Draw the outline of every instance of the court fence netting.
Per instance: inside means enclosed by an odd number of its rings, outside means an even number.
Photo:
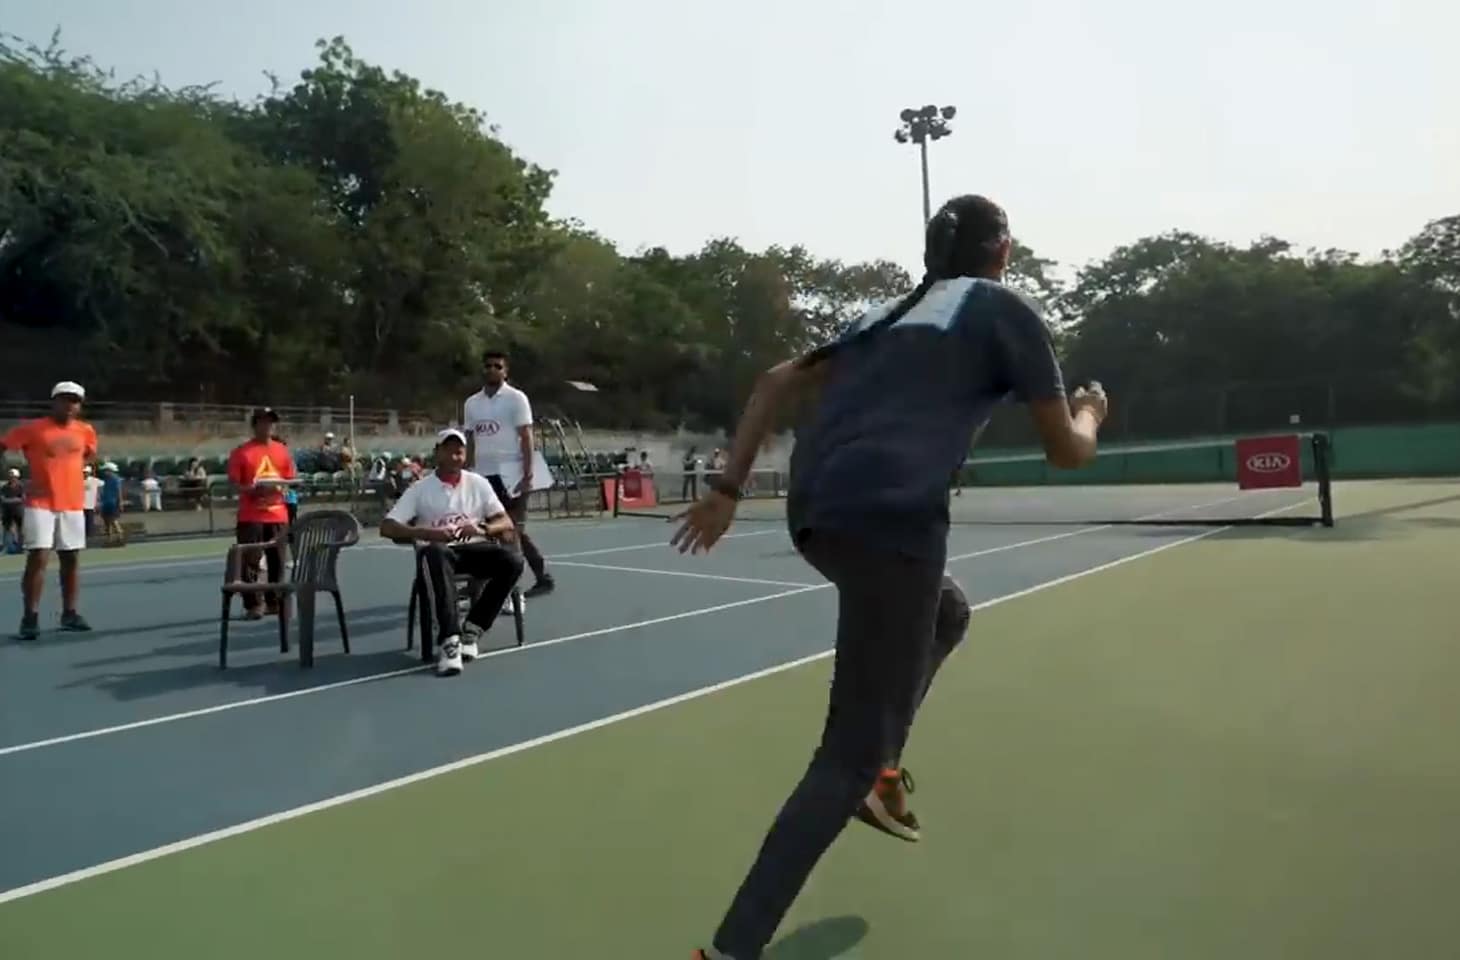
[[[948,486],[948,512],[951,523],[981,525],[1334,526],[1330,472],[1331,450],[1328,434],[1310,432],[1191,443],[1126,446],[1100,452],[1092,463],[1072,471],[1051,467],[1042,454],[974,458],[966,461]],[[631,469],[620,472],[604,491],[615,517],[673,519],[704,493],[712,475],[660,471],[650,474]],[[778,469],[756,469],[743,486],[736,521],[784,522],[789,474]]]

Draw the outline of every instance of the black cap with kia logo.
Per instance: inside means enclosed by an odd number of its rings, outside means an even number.
[[[280,417],[272,407],[262,406],[254,409],[251,414],[250,423],[255,424],[264,419],[268,419],[276,423],[280,422]]]

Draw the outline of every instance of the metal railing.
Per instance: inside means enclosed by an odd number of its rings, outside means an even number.
[[[84,410],[84,418],[116,432],[164,433],[173,432],[226,436],[246,433],[252,406],[169,402],[145,403],[110,401],[87,401]],[[356,435],[429,436],[439,427],[435,419],[424,412],[356,407],[353,412],[353,425]],[[347,407],[295,406],[275,406],[286,432],[305,435],[328,431],[343,435],[351,428],[351,410]],[[0,423],[11,423],[47,415],[51,406],[48,400],[30,401],[0,401]]]
[[[236,527],[238,498],[230,483],[216,481],[195,486],[169,479],[159,491],[149,493],[133,483],[124,489],[124,507],[120,520],[129,541],[216,536],[231,534]],[[296,488],[300,515],[315,509],[342,509],[353,513],[364,527],[378,526],[395,498],[393,487],[386,481],[340,480],[316,481],[305,478]],[[593,518],[603,515],[606,507],[597,483],[562,485],[532,493],[528,502],[531,519]]]

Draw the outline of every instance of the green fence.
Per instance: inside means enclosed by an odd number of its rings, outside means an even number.
[[[966,465],[960,477],[965,485],[1002,486],[1060,484],[1158,484],[1236,481],[1235,445],[1229,441],[1204,441],[1190,444],[1105,448],[1093,464],[1077,470],[1060,470],[1049,466],[1040,455],[978,458]],[[1404,426],[1341,428],[1331,431],[1330,472],[1334,479],[1441,476],[1460,476],[1460,423]],[[1302,447],[1304,476],[1313,477],[1312,450],[1306,442]]]

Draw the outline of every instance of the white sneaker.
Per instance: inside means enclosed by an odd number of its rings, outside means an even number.
[[[473,638],[462,639],[460,646],[460,655],[463,662],[472,662],[480,656],[477,641]]]
[[[461,673],[463,668],[461,644],[458,636],[452,636],[443,641],[440,646],[436,668],[438,676],[453,676]]]

